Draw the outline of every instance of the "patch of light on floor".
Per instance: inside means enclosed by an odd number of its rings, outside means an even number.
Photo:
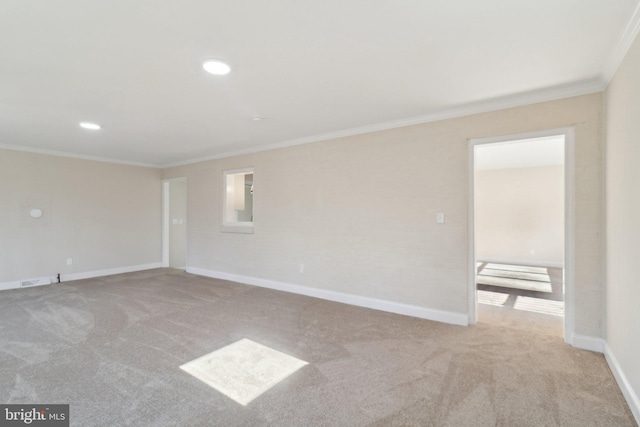
[[[181,365],[181,369],[234,400],[242,405],[246,405],[259,396],[307,364],[306,362],[257,343],[247,339],[243,339],[206,355]]]
[[[483,304],[498,306],[503,306],[508,298],[510,294],[481,290],[477,290],[478,299],[478,303]]]
[[[498,264],[492,263],[488,263],[484,268],[489,269],[512,271],[525,272],[537,274],[547,274],[549,269],[542,267],[522,266],[516,265]]]
[[[546,314],[558,316],[564,316],[564,301],[555,301],[522,296],[518,296],[515,302],[514,307],[515,309]]]

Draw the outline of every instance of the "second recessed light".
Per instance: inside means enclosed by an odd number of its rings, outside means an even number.
[[[230,66],[224,62],[219,60],[208,60],[203,63],[203,68],[208,72],[215,75],[224,75],[228,74],[231,70]]]
[[[101,128],[101,126],[99,124],[87,122],[82,122],[78,125],[81,127],[85,129],[92,130],[100,130]]]

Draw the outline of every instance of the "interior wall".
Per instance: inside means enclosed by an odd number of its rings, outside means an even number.
[[[186,180],[175,180],[169,182],[170,202],[169,204],[170,214],[169,262],[169,266],[173,268],[182,268],[186,267],[186,253],[187,235],[186,230],[187,224],[186,220],[187,214]]]
[[[475,205],[476,259],[481,260],[501,260],[507,262],[530,264],[545,266],[562,266],[564,257],[564,166],[554,166],[532,167],[475,171]]]
[[[69,274],[140,265],[159,262],[161,255],[161,171],[157,169],[131,166],[0,149],[0,279],[0,283]],[[31,206],[42,209],[45,215],[35,220],[27,214]],[[67,258],[72,258],[72,265],[67,265]]]
[[[602,335],[602,240],[601,131],[602,93],[583,96],[412,126],[209,161],[165,169],[164,178],[186,176],[188,180],[189,239],[188,246],[190,267],[363,296],[456,313],[467,314],[468,200],[468,139],[575,126],[576,148],[576,251],[576,333],[598,337]],[[222,233],[223,171],[254,166],[254,234]],[[438,211],[446,214],[445,224],[435,224]]]
[[[625,373],[630,386],[635,392],[635,418],[640,420],[640,346],[640,284],[638,278],[638,261],[640,257],[640,55],[640,39],[636,39],[606,91],[606,111],[607,127],[606,150],[606,264],[606,283],[607,343]]]

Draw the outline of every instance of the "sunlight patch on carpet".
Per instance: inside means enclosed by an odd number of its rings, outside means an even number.
[[[564,302],[560,301],[524,296],[517,296],[510,300],[509,297],[510,295],[506,293],[482,290],[477,290],[477,303],[482,304],[515,309],[525,311],[558,316],[562,317],[564,314]]]
[[[259,396],[307,364],[306,362],[257,343],[248,339],[243,339],[179,366],[181,369],[195,377],[242,405],[246,405]]]
[[[503,306],[507,300],[510,295],[506,293],[494,292],[490,291],[478,290],[477,295],[478,303],[482,304],[498,306]]]
[[[564,315],[564,301],[557,301],[541,299],[523,296],[518,296],[514,305],[515,309],[551,315],[560,316]]]

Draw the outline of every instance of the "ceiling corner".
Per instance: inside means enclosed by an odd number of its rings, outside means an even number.
[[[621,33],[606,63],[601,77],[602,79],[604,88],[606,88],[615,74],[620,65],[632,44],[640,32],[640,3],[639,1],[630,19],[624,29]]]

